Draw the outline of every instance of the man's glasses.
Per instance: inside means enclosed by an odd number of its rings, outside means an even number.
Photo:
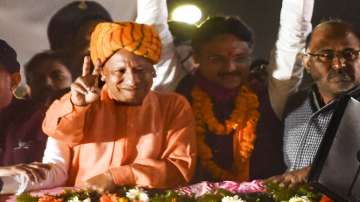
[[[341,57],[348,61],[352,61],[356,60],[359,56],[360,54],[360,50],[346,49],[340,52],[336,52],[331,50],[320,53],[307,53],[304,55],[308,55],[314,57],[320,61],[326,63],[331,63],[335,57]]]

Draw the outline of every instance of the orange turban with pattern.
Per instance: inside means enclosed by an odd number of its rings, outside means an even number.
[[[98,58],[102,64],[108,60],[114,53],[120,49],[124,49],[133,53],[140,56],[150,59],[153,64],[157,64],[160,58],[161,44],[159,36],[155,29],[149,25],[141,24],[130,22],[112,23],[108,22],[104,22],[97,25],[92,33],[91,37],[90,46],[90,50],[91,58],[94,64]]]

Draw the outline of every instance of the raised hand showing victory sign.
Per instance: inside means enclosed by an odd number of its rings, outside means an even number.
[[[101,66],[99,61],[96,62],[93,72],[91,74],[90,57],[85,55],[83,65],[82,76],[77,78],[73,84],[72,82],[71,89],[71,100],[74,105],[81,106],[85,106],[98,100],[100,96],[100,91],[99,84],[98,82],[101,70]]]

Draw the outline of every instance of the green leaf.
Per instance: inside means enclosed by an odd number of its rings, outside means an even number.
[[[37,202],[39,199],[39,197],[32,196],[32,195],[28,193],[23,193],[25,194],[18,195],[16,198],[16,202]]]

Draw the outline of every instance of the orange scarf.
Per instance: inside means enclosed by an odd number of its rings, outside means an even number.
[[[213,105],[208,95],[196,86],[192,92],[193,101],[192,105],[196,121],[196,128],[198,143],[198,153],[201,167],[207,170],[216,180],[235,180],[242,181],[247,180],[249,173],[249,159],[254,147],[254,143],[256,138],[256,127],[260,115],[258,110],[259,106],[259,102],[256,94],[244,86],[240,88],[240,92],[236,98],[235,108],[229,118],[224,124],[220,123],[216,118],[213,112]],[[205,134],[206,128],[211,132],[217,135],[233,135],[234,169],[230,171],[228,170],[224,170],[213,161],[211,148],[205,143]]]

